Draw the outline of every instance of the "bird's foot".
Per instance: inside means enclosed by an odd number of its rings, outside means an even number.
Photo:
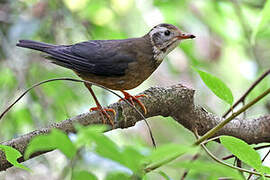
[[[144,114],[147,114],[147,110],[143,103],[137,98],[143,97],[147,97],[147,95],[143,94],[135,96],[133,96],[128,93],[124,91],[120,91],[124,94],[124,99],[128,100],[134,107],[135,105],[134,101],[135,102],[137,102],[144,112]],[[118,100],[120,101],[124,100],[122,99]]]
[[[103,124],[106,124],[106,120],[105,120],[104,116],[108,119],[110,124],[112,127],[113,130],[114,128],[114,120],[112,118],[107,112],[112,112],[115,117],[116,115],[116,113],[114,109],[110,108],[105,109],[100,106],[98,106],[96,107],[90,108],[89,111],[97,111],[101,114],[102,118]]]

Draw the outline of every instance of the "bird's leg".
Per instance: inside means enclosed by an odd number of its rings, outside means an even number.
[[[92,85],[87,83],[84,83],[86,87],[87,87],[93,98],[97,106],[98,107],[94,107],[89,109],[91,111],[99,111],[102,117],[103,123],[106,124],[106,119],[105,121],[104,115],[109,121],[109,122],[112,126],[113,129],[114,127],[114,122],[110,115],[106,112],[112,112],[116,117],[116,113],[115,110],[110,108],[106,109],[103,109],[94,93],[94,91],[92,89]]]
[[[137,98],[144,97],[148,96],[144,94],[143,94],[135,96],[133,96],[123,90],[120,91],[123,93],[124,97],[124,99],[128,100],[132,105],[136,105],[134,103],[134,101],[138,103],[143,110],[145,114],[147,114],[147,110],[143,103]],[[123,99],[118,100],[120,101]]]

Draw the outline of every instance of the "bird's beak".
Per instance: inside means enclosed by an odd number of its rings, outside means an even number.
[[[197,36],[195,36],[191,34],[179,33],[180,35],[176,37],[180,40],[185,39],[192,39],[196,37]]]

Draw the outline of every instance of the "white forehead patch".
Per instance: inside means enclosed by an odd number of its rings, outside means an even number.
[[[151,36],[157,32],[164,32],[169,29],[165,28],[167,27],[162,27],[158,26],[158,27],[152,29],[149,34],[151,35],[149,36]]]

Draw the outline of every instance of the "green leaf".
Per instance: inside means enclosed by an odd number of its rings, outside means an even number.
[[[131,179],[130,175],[126,174],[127,173],[117,172],[112,172],[107,175],[105,180],[130,180]]]
[[[171,180],[171,179],[165,172],[161,171],[157,172],[165,179],[163,180]]]
[[[145,174],[142,179],[143,180],[150,180],[150,178],[148,174]]]
[[[251,37],[251,43],[254,44],[255,42],[256,37],[258,33],[265,24],[269,22],[270,18],[270,1],[268,0],[265,3],[265,4],[260,17],[259,22],[253,31]]]
[[[210,74],[206,72],[200,70],[194,67],[192,68],[197,71],[199,74],[201,78],[208,88],[211,89],[212,92],[221,99],[228,103],[228,104],[232,105],[234,100],[233,95],[231,91],[226,85],[224,82],[223,82],[218,78],[217,77]]]
[[[58,149],[69,158],[73,158],[76,153],[76,149],[72,142],[71,141],[65,133],[57,129],[52,129],[50,133],[46,135],[40,135],[33,138],[28,145],[23,158],[28,159],[32,153],[40,151],[45,151],[49,150]]]
[[[145,161],[147,164],[152,163],[163,162],[161,161],[173,159],[182,155],[188,152],[189,154],[193,154],[197,152],[198,148],[199,147],[191,146],[187,146],[176,144],[172,144],[172,143],[170,144],[166,144],[159,147],[152,152],[153,153],[146,158],[145,157]]]
[[[98,178],[93,174],[87,171],[77,171],[73,172],[72,176],[72,180],[98,180]]]
[[[146,157],[143,155],[137,150],[133,147],[131,146],[127,146],[125,147],[124,147],[121,154],[122,158],[121,162],[119,161],[120,163],[124,165],[130,169],[135,173],[136,173],[140,174],[139,170],[143,169],[142,166],[142,160]]]
[[[171,166],[180,168],[178,167],[185,168],[191,170],[200,174],[202,173],[206,173],[212,176],[221,176],[230,177],[234,179],[241,180],[241,179],[243,180],[243,178],[237,171],[226,166],[211,162],[207,162],[199,161],[198,160],[194,162],[178,162],[171,164]]]
[[[233,154],[242,161],[255,169],[260,172],[262,171],[262,163],[259,155],[252,147],[242,140],[239,139],[234,137],[228,136],[221,136],[220,139],[221,143]]]
[[[81,142],[85,141],[85,143],[90,142],[95,142],[96,146],[95,147],[95,151],[100,155],[103,157],[110,159],[119,163],[127,167],[133,171],[135,173],[141,169],[141,161],[144,157],[139,151],[132,147],[128,146],[121,148],[109,138],[102,133],[105,129],[104,126],[100,126],[94,125],[96,126],[80,127],[78,129],[78,139],[80,142],[80,144],[84,144]]]
[[[96,152],[105,157],[109,158],[113,160],[118,161],[121,157],[120,151],[117,145],[111,140],[107,137],[100,131],[99,132],[96,128],[101,126],[90,126],[86,127],[81,127],[78,133],[78,136],[83,137],[84,137],[86,142],[88,141],[95,142],[96,144]],[[100,128],[100,130],[102,129],[104,128]]]
[[[94,133],[98,134],[102,133],[108,129],[108,126],[104,125],[96,125],[86,126],[86,127],[79,124],[76,124],[75,127],[77,131],[77,138],[75,143],[78,148],[85,145],[91,145],[92,141],[93,143],[93,138],[91,137],[92,133]]]
[[[17,162],[17,159],[21,157],[22,155],[19,151],[9,146],[3,145],[0,144],[0,151],[1,149],[4,153],[6,157],[6,160],[12,164],[14,166],[22,169],[27,170],[29,171],[30,169],[23,165]]]
[[[93,132],[99,134],[99,133],[103,133],[110,128],[109,127],[109,126],[102,124],[91,125],[87,126],[83,126],[79,124],[78,125],[77,123],[76,128],[81,134],[82,131],[82,134],[85,133],[87,134],[87,132]]]
[[[262,166],[262,172],[265,173],[270,174],[270,167],[264,166]]]

